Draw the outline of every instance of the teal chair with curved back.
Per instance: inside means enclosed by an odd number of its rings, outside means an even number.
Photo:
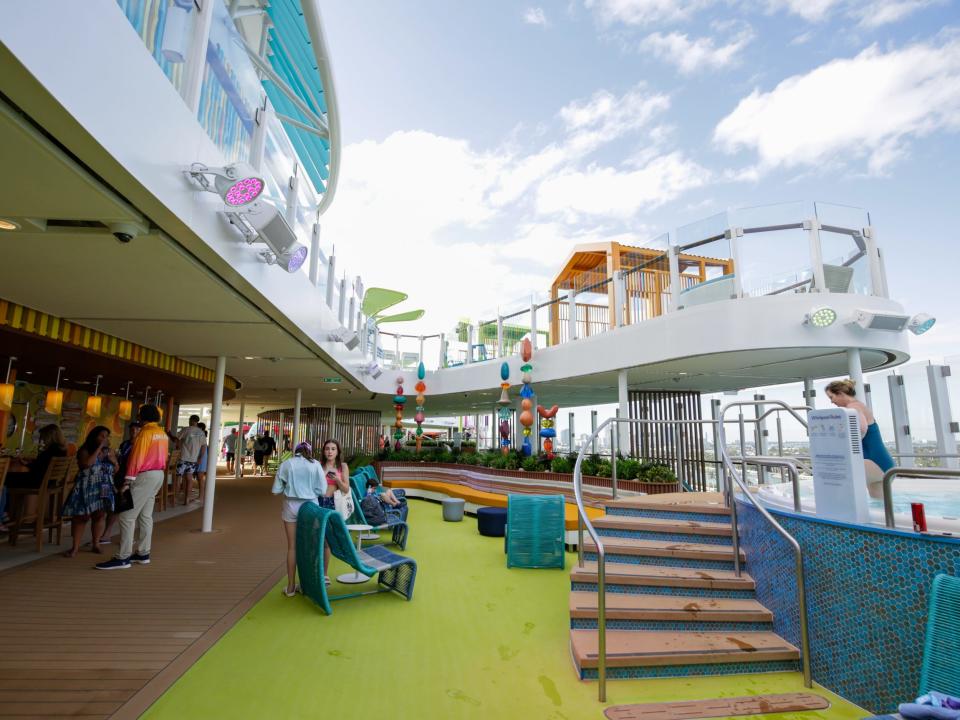
[[[508,568],[565,568],[565,499],[563,495],[552,495],[546,496],[511,494],[508,499],[505,539]]]
[[[929,607],[919,690],[921,694],[934,691],[960,697],[960,578],[944,574],[938,574],[933,581]]]
[[[372,529],[376,531],[390,531],[392,535],[391,542],[401,549],[405,549],[409,533],[409,527],[405,520],[389,514],[387,516],[389,522],[375,526],[368,522],[361,507],[361,501],[366,494],[366,484],[368,479],[378,479],[372,466],[364,466],[356,470],[350,477],[351,488],[354,501],[354,512],[349,519],[349,524],[371,525]]]

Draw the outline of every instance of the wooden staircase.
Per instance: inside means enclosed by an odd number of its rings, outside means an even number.
[[[798,649],[772,631],[773,614],[755,599],[755,583],[745,571],[738,578],[733,569],[732,531],[727,508],[714,504],[663,504],[638,497],[606,503],[606,515],[593,521],[606,550],[606,632],[607,678],[675,677],[798,670],[800,654]],[[588,537],[584,543],[585,567],[574,566],[571,576],[570,615],[570,644],[573,661],[581,679],[596,679],[598,662],[598,611],[596,546]],[[747,561],[741,550],[741,566]]]

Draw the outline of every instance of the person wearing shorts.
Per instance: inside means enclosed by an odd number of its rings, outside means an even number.
[[[295,447],[294,456],[283,462],[278,469],[272,489],[273,494],[282,496],[281,517],[287,541],[287,585],[283,593],[288,597],[292,597],[300,590],[296,582],[296,539],[297,517],[300,507],[305,503],[318,504],[318,498],[325,497],[327,485],[321,464],[313,458],[312,447],[308,442],[302,442]]]
[[[180,451],[180,457],[177,467],[177,476],[183,478],[184,505],[189,504],[192,489],[193,479],[198,470],[202,449],[206,444],[206,434],[199,426],[200,417],[195,414],[190,416],[188,426],[181,431],[177,437],[178,446]]]

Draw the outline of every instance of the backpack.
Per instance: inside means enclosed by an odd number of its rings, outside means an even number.
[[[387,517],[384,511],[382,504],[376,495],[369,495],[362,498],[360,506],[368,525],[378,526],[387,524]]]

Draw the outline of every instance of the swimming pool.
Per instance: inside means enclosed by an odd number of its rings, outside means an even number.
[[[929,529],[955,533],[960,531],[960,480],[903,477],[895,479],[892,486],[895,518],[897,527],[912,528],[910,504],[917,501],[924,504]],[[793,509],[792,487],[790,483],[760,485],[758,495],[766,505],[789,510]],[[801,504],[803,511],[816,514],[813,484],[812,478],[801,478],[800,483]],[[870,498],[871,523],[884,525],[883,500]]]

